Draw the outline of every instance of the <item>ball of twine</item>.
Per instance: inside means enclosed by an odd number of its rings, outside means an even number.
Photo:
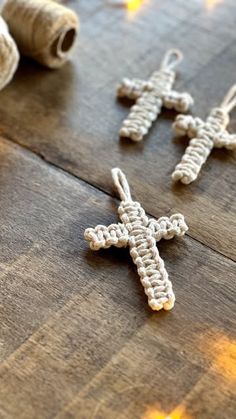
[[[71,10],[66,7],[51,0],[5,0],[2,10],[2,14],[9,26],[10,31],[23,55],[30,56],[42,64],[52,68],[57,68],[63,65],[68,58],[75,41],[79,28],[79,20],[76,14]]]
[[[12,79],[18,66],[19,60],[19,55],[17,47],[13,39],[9,33],[8,28],[6,23],[0,15],[0,90],[4,88]]]

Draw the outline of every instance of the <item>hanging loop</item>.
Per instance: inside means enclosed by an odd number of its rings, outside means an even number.
[[[113,168],[112,171],[112,177],[115,185],[119,193],[120,197],[122,201],[130,201],[132,200],[130,190],[129,185],[127,181],[126,177],[122,171],[118,168]]]
[[[234,84],[229,90],[225,96],[220,106],[223,109],[228,113],[236,106],[236,84]]]
[[[165,69],[170,70],[174,69],[182,60],[183,58],[183,53],[178,49],[171,49],[166,52],[166,53],[161,64],[161,69]]]

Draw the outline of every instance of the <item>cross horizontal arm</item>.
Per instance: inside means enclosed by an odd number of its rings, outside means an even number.
[[[214,138],[214,145],[216,148],[220,148],[224,147],[229,150],[233,150],[236,149],[236,134],[230,134],[225,130],[221,132]]]
[[[126,228],[121,222],[117,224],[112,224],[107,227],[103,225],[99,225],[94,228],[88,228],[85,230],[84,237],[89,242],[91,250],[98,250],[102,248],[104,249],[108,248],[112,246],[121,247],[126,247],[129,239],[128,232]]]
[[[171,90],[171,91],[163,95],[163,102],[164,106],[168,109],[174,109],[179,112],[186,112],[193,104],[193,99],[190,94],[186,93],[187,92],[182,93],[176,92],[178,91]]]
[[[173,128],[175,131],[176,135],[181,136],[185,136],[186,134],[189,138],[193,138],[196,137],[198,129],[202,126],[204,125],[204,123],[201,119],[197,117],[195,118],[190,115],[178,115],[176,118],[175,122],[173,124]]]
[[[144,81],[137,79],[132,79],[124,78],[121,83],[118,87],[117,92],[117,96],[121,98],[124,97],[135,100],[141,96],[144,90],[150,90],[152,86],[150,82]]]
[[[148,227],[153,231],[154,237],[157,242],[164,238],[164,239],[168,240],[173,238],[175,236],[183,236],[186,232],[188,230],[188,226],[185,222],[184,217],[182,214],[175,214],[170,217],[162,217],[157,220],[153,219],[149,219]]]

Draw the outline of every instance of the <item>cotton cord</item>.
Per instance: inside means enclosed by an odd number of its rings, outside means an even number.
[[[178,115],[173,126],[177,135],[186,135],[190,138],[192,138],[180,162],[176,167],[172,175],[172,179],[176,181],[180,180],[183,184],[189,184],[197,179],[201,169],[214,147],[219,148],[224,147],[227,149],[232,150],[236,149],[236,135],[228,133],[226,129],[229,122],[229,114],[236,105],[236,85],[233,85],[228,92],[220,106],[213,109],[211,111],[205,122],[198,118],[194,118],[189,115]]]
[[[234,84],[229,90],[225,96],[220,106],[226,113],[230,113],[236,105],[236,84]]]
[[[49,68],[57,68],[61,66],[67,61],[75,42],[79,28],[79,21],[77,15],[71,10],[66,7],[51,0],[7,0],[3,3],[2,14],[9,26],[10,31],[23,55],[31,57]]]
[[[4,88],[12,79],[15,73],[18,66],[19,60],[19,53],[15,42],[9,33],[7,24],[0,15],[0,90]]]
[[[180,50],[176,49],[171,49],[166,52],[166,53],[161,64],[161,69],[164,70],[173,70],[183,59],[183,54]]]
[[[116,187],[119,193],[120,197],[122,201],[131,201],[131,195],[129,185],[127,181],[126,177],[122,171],[118,168],[113,168],[112,171],[112,176],[114,184]]]
[[[129,99],[136,100],[136,104],[132,106],[129,116],[124,121],[120,130],[120,136],[128,138],[134,141],[141,141],[148,132],[152,124],[157,118],[163,106],[169,109],[174,109],[180,112],[186,112],[193,103],[192,97],[187,93],[178,93],[172,89],[176,75],[174,68],[179,64],[183,57],[182,53],[178,50],[172,49],[167,51],[161,64],[160,70],[154,72],[148,81],[144,81],[136,79],[131,80],[127,78],[123,79],[117,90],[117,97],[128,97]]]
[[[130,253],[134,263],[137,267],[141,282],[148,297],[148,304],[154,310],[159,310],[163,308],[168,311],[174,306],[175,298],[170,280],[163,261],[160,256],[155,242],[163,239],[170,239],[176,236],[183,236],[188,229],[182,214],[173,214],[170,218],[166,217],[162,217],[158,220],[148,218],[139,202],[134,202],[131,197],[130,190],[126,177],[120,169],[116,168],[112,170],[113,180],[121,198],[121,202],[118,211],[122,223],[112,224],[108,227],[100,225],[94,228],[90,228],[86,229],[84,234],[85,238],[89,243],[92,250],[98,250],[102,248],[109,248],[110,246],[123,247],[129,246]]]

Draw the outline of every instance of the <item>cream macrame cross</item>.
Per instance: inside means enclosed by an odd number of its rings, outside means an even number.
[[[126,97],[137,101],[132,107],[129,115],[124,122],[120,131],[120,136],[132,139],[134,141],[141,141],[148,132],[152,124],[157,118],[163,105],[164,106],[169,109],[175,109],[176,111],[183,112],[187,111],[193,103],[192,97],[187,93],[179,93],[171,89],[175,80],[176,72],[173,70],[182,59],[182,53],[178,50],[169,50],[166,54],[162,62],[160,70],[154,72],[149,80],[145,81],[134,79],[131,80],[126,78],[123,80],[117,91],[117,97]]]
[[[229,113],[236,105],[236,84],[231,87],[231,88],[226,95],[221,105],[211,110],[211,111],[205,122],[198,118],[194,118],[189,115],[178,115],[173,126],[177,135],[187,135],[191,140],[180,163],[176,167],[172,175],[173,180],[176,181],[180,180],[183,184],[188,184],[197,179],[202,166],[206,161],[213,148],[220,148],[224,147],[229,150],[233,150],[236,149],[236,135],[228,133],[226,129],[229,122]]]
[[[89,241],[91,250],[98,250],[102,248],[109,248],[110,246],[123,247],[129,246],[131,256],[138,269],[142,284],[148,297],[149,306],[154,310],[159,310],[163,308],[169,311],[174,305],[175,297],[172,288],[172,284],[168,278],[168,274],[165,268],[164,263],[159,254],[156,243],[162,239],[170,239],[176,236],[183,236],[188,229],[182,214],[175,214],[170,217],[162,217],[157,220],[148,218],[145,213],[139,202],[134,202],[131,197],[129,186],[125,176],[120,169],[114,168],[112,172],[113,181],[118,190],[121,200],[118,212],[122,223],[112,224],[108,227],[100,225],[94,228],[88,228],[85,232],[85,239]]]

